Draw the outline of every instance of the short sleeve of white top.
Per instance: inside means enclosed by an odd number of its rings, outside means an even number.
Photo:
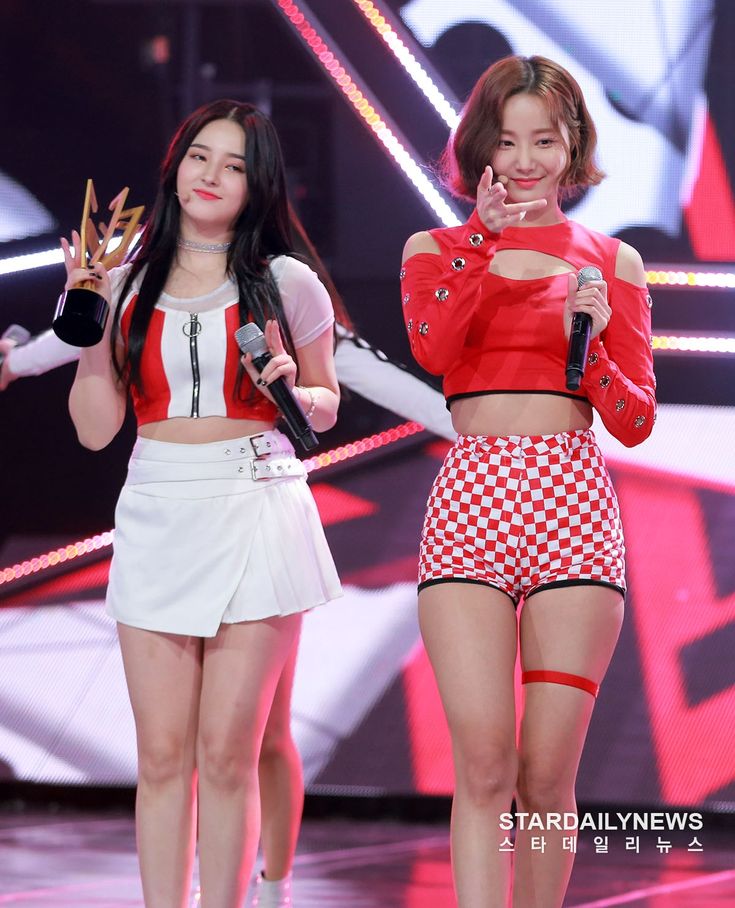
[[[271,260],[270,267],[281,297],[287,322],[289,326],[295,348],[301,348],[312,342],[331,326],[335,321],[332,303],[328,293],[316,274],[308,265],[290,256],[282,255]]]

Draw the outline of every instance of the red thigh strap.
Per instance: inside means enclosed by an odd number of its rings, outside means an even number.
[[[596,698],[599,691],[599,685],[589,679],[573,674],[558,671],[536,670],[531,671],[524,671],[522,674],[522,683],[528,683],[543,682],[560,684],[574,687],[586,691]]]

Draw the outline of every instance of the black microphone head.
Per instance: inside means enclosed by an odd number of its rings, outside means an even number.
[[[268,351],[268,347],[261,329],[254,322],[249,322],[236,330],[234,336],[239,348],[243,354],[250,353],[255,359]]]
[[[578,289],[581,289],[586,284],[593,281],[599,281],[603,280],[602,272],[595,266],[588,265],[581,268],[577,275]]]

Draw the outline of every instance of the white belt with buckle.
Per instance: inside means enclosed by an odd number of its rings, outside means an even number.
[[[306,469],[303,463],[293,456],[280,456],[276,454],[249,460],[251,476],[253,480],[263,480],[276,479],[288,476],[306,476]],[[244,471],[244,465],[240,465],[239,470]]]

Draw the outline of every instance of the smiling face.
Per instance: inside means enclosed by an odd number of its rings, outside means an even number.
[[[502,127],[498,144],[492,159],[492,167],[497,178],[502,176],[511,201],[528,201],[532,199],[547,198],[548,210],[556,209],[560,183],[568,167],[569,161],[569,137],[566,125],[554,126],[547,106],[541,98],[531,93],[520,93],[509,98],[503,109]]]
[[[194,233],[210,236],[230,233],[247,200],[248,195],[245,168],[245,133],[238,124],[230,120],[218,119],[210,122],[197,133],[180,164],[177,173],[176,188],[181,208],[181,227],[184,234]]]

